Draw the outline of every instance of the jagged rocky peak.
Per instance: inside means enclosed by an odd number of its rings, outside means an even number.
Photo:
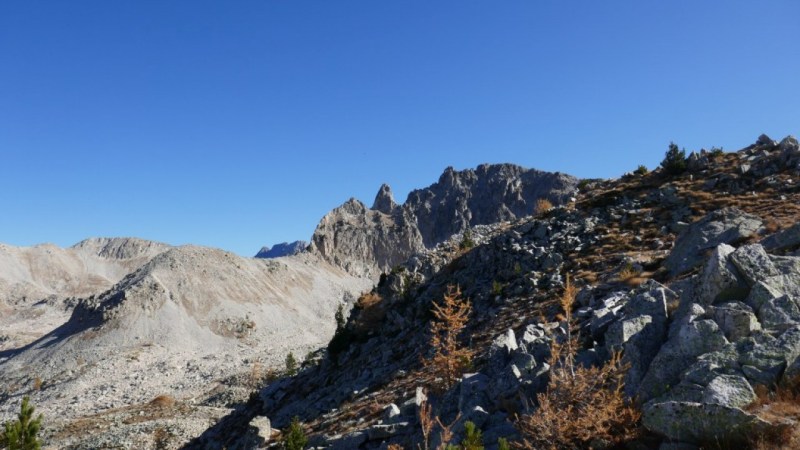
[[[456,171],[452,166],[445,169],[438,182],[424,189],[412,191],[403,206],[414,212],[425,246],[430,248],[471,226],[499,222],[530,215],[535,212],[536,200],[546,198],[556,205],[564,203],[574,194],[578,179],[573,176],[530,169],[512,164],[483,164],[474,169]]]
[[[387,214],[391,214],[398,206],[394,199],[392,191],[388,184],[385,183],[381,185],[373,204],[372,209]]]
[[[273,247],[263,246],[255,256],[255,258],[275,258],[294,255],[303,252],[308,246],[308,242],[302,240],[298,240],[290,243],[286,242],[274,245]]]
[[[417,253],[433,247],[472,226],[496,223],[534,214],[537,200],[544,197],[557,205],[566,202],[574,193],[579,179],[565,174],[544,172],[511,164],[483,164],[474,169],[458,171],[449,166],[434,184],[426,188],[412,191],[403,205],[395,204],[389,185],[384,184],[379,190],[372,209],[368,209],[358,200],[352,199],[332,211],[322,219],[312,238],[312,249],[329,261],[359,275],[376,276]]]
[[[328,213],[320,222],[312,237],[311,249],[328,261],[343,268],[352,274],[375,278],[401,261],[424,249],[421,237],[412,219],[403,208],[396,207],[393,214],[387,214],[375,209],[369,209],[359,200],[353,198]]]

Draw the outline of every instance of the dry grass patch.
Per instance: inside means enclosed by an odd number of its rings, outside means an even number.
[[[766,435],[755,436],[751,442],[752,448],[759,450],[764,449],[787,448],[800,449],[800,428],[797,423],[800,419],[800,377],[781,383],[773,390],[761,385],[755,387],[757,398],[747,409],[775,426]]]
[[[354,327],[357,332],[366,333],[374,330],[378,327],[385,316],[386,312],[382,296],[374,292],[370,292],[362,295],[357,301],[354,308],[356,314],[354,322]]]
[[[148,405],[155,408],[166,408],[173,407],[176,403],[176,399],[172,396],[164,394],[159,395],[149,402]]]
[[[545,198],[541,198],[536,201],[535,210],[536,214],[543,214],[553,209],[553,205],[551,201]]]
[[[639,276],[640,272],[635,268],[633,264],[625,264],[621,269],[618,274],[618,280],[621,282],[626,282],[634,278]]]

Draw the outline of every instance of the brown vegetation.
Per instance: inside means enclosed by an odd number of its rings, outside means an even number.
[[[551,201],[545,198],[541,198],[536,201],[535,210],[536,214],[543,214],[549,211],[554,207]]]
[[[368,333],[378,327],[386,314],[385,303],[381,295],[375,292],[369,292],[361,295],[354,305],[354,328],[357,333]]]
[[[169,432],[165,428],[161,427],[157,427],[153,432],[153,445],[154,449],[159,450],[168,449],[169,443],[171,436]]]
[[[756,414],[761,418],[773,424],[775,426],[765,434],[753,437],[750,445],[756,450],[780,448],[800,448],[800,428],[796,425],[800,418],[800,376],[793,379],[782,382],[772,390],[762,385],[756,386],[755,391],[758,398],[748,407],[749,411]]]
[[[156,397],[148,403],[150,406],[160,408],[168,408],[174,406],[176,402],[175,398],[169,395],[162,394]]]
[[[429,450],[430,446],[430,440],[435,427],[438,426],[439,434],[439,444],[435,450],[444,450],[449,448],[449,444],[452,440],[454,435],[452,428],[461,417],[459,413],[454,420],[449,424],[443,424],[439,417],[433,416],[431,405],[427,401],[423,401],[419,407],[418,414],[423,436],[423,442],[419,446],[420,450]]]
[[[471,309],[471,303],[461,298],[460,288],[451,286],[445,295],[441,305],[434,303],[431,313],[435,316],[430,326],[431,337],[429,343],[434,352],[431,358],[422,360],[423,365],[429,373],[439,376],[433,383],[435,389],[442,391],[447,390],[456,383],[461,376],[471,365],[474,350],[459,343],[459,337],[468,322]]]
[[[635,438],[639,432],[640,413],[628,400],[623,392],[624,378],[627,368],[622,362],[620,353],[613,354],[611,359],[601,367],[585,367],[574,364],[578,343],[569,333],[564,343],[559,345],[554,339],[552,346],[550,380],[546,391],[537,395],[538,409],[531,414],[523,416],[515,423],[523,438],[515,447],[528,450],[539,449],[577,449],[590,447],[592,442],[604,442],[610,444],[618,444]],[[571,285],[568,277],[566,288],[560,302],[568,323],[571,319],[571,310],[574,304],[577,289]]]

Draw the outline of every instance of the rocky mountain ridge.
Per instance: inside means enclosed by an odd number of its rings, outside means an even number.
[[[375,290],[357,302],[341,335],[347,338],[330,344],[326,355],[297,375],[272,382],[256,397],[195,440],[189,448],[272,446],[271,428],[284,429],[295,414],[304,422],[312,445],[325,448],[358,449],[386,448],[390,444],[412,449],[424,442],[419,410],[426,401],[459,442],[467,419],[482,430],[486,448],[495,449],[499,438],[522,439],[514,418],[536,412],[536,395],[546,389],[551,368],[548,363],[553,342],[563,342],[569,329],[580,337],[579,365],[601,364],[619,349],[629,367],[625,387],[643,413],[638,448],[702,448],[710,443],[724,443],[734,449],[767,444],[768,448],[789,448],[800,443],[800,416],[774,398],[776,386],[786,386],[800,371],[800,186],[800,146],[792,136],[777,142],[761,136],[756,143],[734,153],[700,151],[689,155],[687,172],[672,176],[660,171],[627,175],[618,180],[584,182],[576,202],[533,217],[471,230],[476,247],[464,250],[456,237],[416,256],[385,275]],[[464,342],[476,351],[473,370],[441,395],[429,390],[437,374],[427,373],[418,356],[428,352],[431,303],[440,301],[448,285],[459,285],[474,307]],[[563,320],[558,302],[567,274],[579,288],[572,325]]]
[[[272,247],[266,246],[262,247],[254,257],[257,258],[263,258],[267,259],[272,258],[276,258],[295,255],[304,251],[305,251],[308,246],[308,242],[300,240],[289,243],[287,242],[276,244]]]
[[[0,351],[25,346],[42,335],[35,330],[42,328],[55,328],[67,319],[78,298],[99,293],[109,288],[128,274],[172,247],[161,243],[134,238],[92,238],[80,242],[69,248],[63,248],[50,244],[43,244],[31,247],[17,247],[0,244]]]
[[[352,273],[375,278],[415,254],[431,248],[472,226],[511,220],[534,213],[537,200],[545,199],[554,204],[562,204],[573,196],[578,180],[572,176],[523,168],[512,164],[483,164],[474,169],[458,171],[448,166],[437,182],[426,188],[412,191],[402,205],[396,204],[390,186],[381,185],[371,209],[356,199],[351,199],[325,216],[317,227],[311,240],[311,249],[330,262],[344,268]]]

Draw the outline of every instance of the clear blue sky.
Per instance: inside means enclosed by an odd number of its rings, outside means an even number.
[[[68,246],[88,236],[136,236],[175,244],[195,243],[252,255],[264,244],[309,238],[321,216],[353,195],[370,205],[381,182],[389,182],[401,202],[410,190],[434,182],[445,167],[468,168],[486,162],[507,162],[585,177],[615,177],[641,164],[656,167],[671,139],[690,150],[716,145],[732,151],[752,143],[762,131],[776,138],[800,133],[800,43],[796,24],[800,11],[799,1],[384,1],[317,0],[201,1],[65,1],[0,1],[0,242],[21,246],[47,241]]]

